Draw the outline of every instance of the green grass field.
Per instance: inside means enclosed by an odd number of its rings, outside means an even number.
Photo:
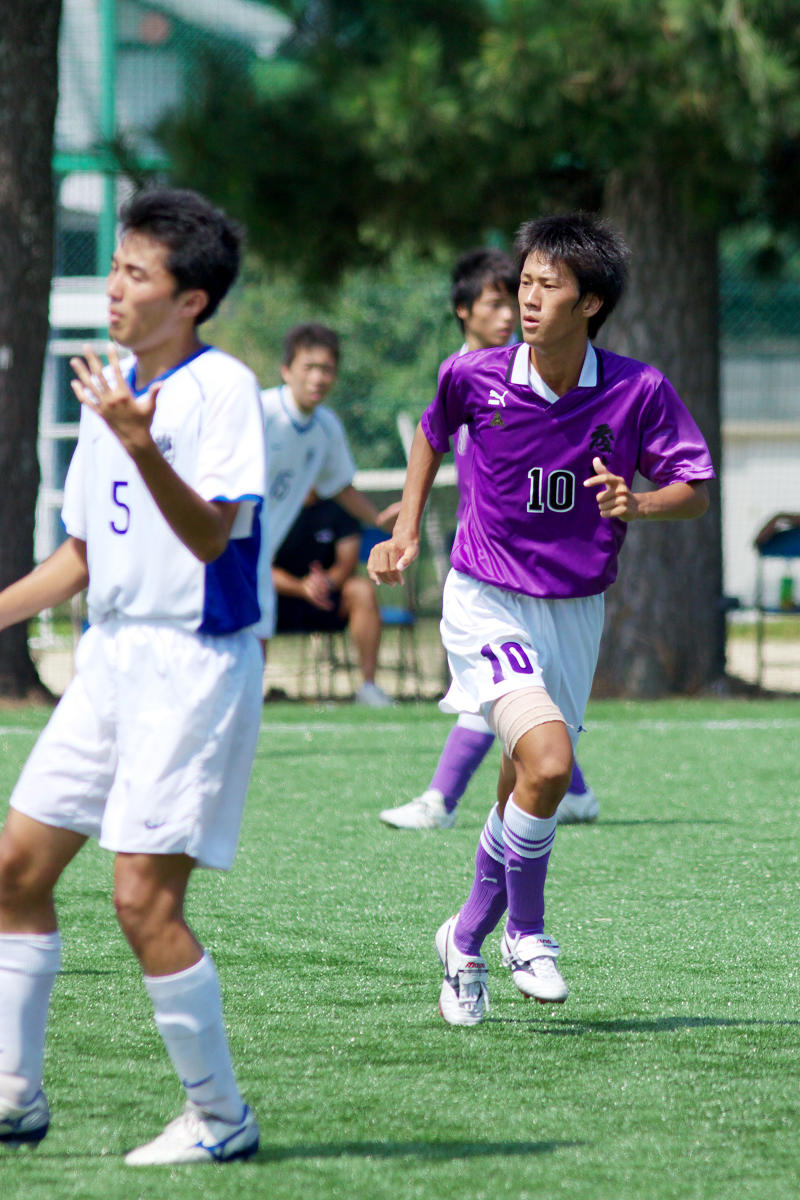
[[[111,857],[88,846],[59,885],[65,968],[54,992],[45,1071],[54,1124],[38,1151],[0,1152],[2,1195],[29,1200],[203,1196],[372,1200],[543,1200],[566,1195],[573,1200],[790,1200],[800,1195],[800,1037],[797,917],[800,913],[797,754],[800,708],[790,701],[677,701],[654,704],[594,703],[579,758],[602,803],[597,825],[559,829],[548,881],[548,928],[562,944],[561,968],[572,990],[566,1005],[550,1009],[522,1000],[499,961],[499,930],[488,940],[492,1017],[478,1029],[451,1029],[437,1015],[440,972],[431,941],[437,926],[460,905],[471,880],[475,843],[493,795],[496,751],[476,775],[453,831],[424,834],[386,830],[376,811],[417,793],[426,783],[450,723],[432,704],[383,711],[267,705],[237,864],[229,876],[198,872],[190,900],[190,917],[220,968],[233,1051],[244,1091],[260,1117],[263,1145],[255,1160],[226,1167],[126,1169],[120,1154],[158,1131],[181,1108],[181,1096],[154,1027],[137,969],[116,927],[109,897]],[[2,794],[6,796],[46,714],[31,710],[0,714]]]

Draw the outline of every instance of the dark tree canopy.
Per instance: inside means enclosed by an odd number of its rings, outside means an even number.
[[[721,229],[754,215],[796,225],[796,186],[800,181],[800,29],[793,0],[736,0],[714,5],[690,0],[563,0],[499,0],[396,4],[390,0],[316,0],[283,5],[297,23],[280,62],[205,88],[195,106],[161,131],[180,177],[208,190],[246,221],[254,251],[315,283],[333,284],[346,266],[386,260],[400,240],[420,254],[446,245],[454,253],[489,236],[508,243],[520,221],[548,209],[595,208],[612,215],[634,248],[629,295],[602,335],[608,345],[659,365],[673,380],[703,429],[721,469],[718,358],[717,247]],[[711,512],[700,522],[632,528],[619,580],[608,596],[606,634],[597,676],[597,689],[614,694],[647,695],[698,690],[715,682],[725,670],[719,491]]]

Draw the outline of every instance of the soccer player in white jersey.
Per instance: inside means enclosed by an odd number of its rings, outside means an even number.
[[[467,423],[474,446],[473,481],[451,555],[452,569],[445,584],[441,630],[453,679],[442,708],[484,714],[504,747],[497,798],[479,840],[473,886],[462,910],[442,924],[434,941],[445,972],[438,1005],[445,1021],[462,1026],[482,1022],[488,1007],[488,971],[481,945],[507,910],[501,955],[520,991],[544,1003],[564,1001],[569,991],[556,965],[558,943],[544,933],[544,889],[558,806],[569,784],[574,751],[591,686],[603,623],[603,593],[616,576],[618,555],[630,520],[694,519],[706,511],[713,468],[703,436],[667,379],[655,368],[592,346],[592,340],[623,291],[628,250],[615,230],[589,213],[526,222],[517,236],[522,344],[451,357],[441,368],[437,396],[423,414],[412,447],[401,509],[391,540],[374,548],[368,566],[374,582],[397,583],[418,553],[421,515],[440,461],[457,429]],[[636,470],[655,485],[652,491],[631,491]]]
[[[0,627],[14,624],[87,588],[90,626],[76,651],[76,674],[21,773],[0,840],[0,1142],[39,1142],[47,1132],[50,1114],[42,1087],[43,1052],[50,994],[61,950],[52,890],[62,872],[90,836],[114,853],[114,902],[121,927],[141,966],[160,1034],[187,1095],[186,1109],[155,1140],[128,1153],[128,1164],[219,1162],[249,1156],[258,1149],[258,1125],[237,1087],[226,1041],[216,971],[183,916],[186,890],[194,866],[231,866],[260,722],[262,655],[250,628],[258,618],[257,567],[265,461],[257,381],[243,364],[199,340],[198,325],[212,315],[238,273],[240,231],[196,192],[156,188],[134,196],[121,212],[121,234],[108,277],[109,327],[114,340],[133,353],[121,362],[111,346],[106,369],[92,349],[70,363],[78,376],[72,387],[82,406],[78,444],[66,479],[63,518],[68,538],[42,566],[0,593]]]
[[[312,490],[322,499],[334,499],[364,526],[390,527],[399,507],[396,503],[379,512],[366,495],[354,486],[355,467],[342,423],[324,401],[336,381],[340,352],[339,338],[334,330],[314,322],[294,326],[285,334],[281,371],[284,383],[261,393],[267,444],[268,472],[267,503],[262,518],[262,553],[259,584],[262,618],[256,630],[264,643],[274,633],[275,603],[271,563]],[[385,707],[392,702],[376,684],[371,666],[363,659],[364,680],[356,695],[357,701],[371,707]]]
[[[516,265],[508,255],[496,248],[477,248],[459,256],[451,277],[451,303],[465,339],[458,354],[508,344],[517,325],[519,313],[517,300],[518,272]],[[406,829],[448,829],[455,824],[458,804],[470,781],[494,742],[494,734],[481,714],[461,713],[446,740],[434,773],[426,789],[407,803],[379,812],[380,819],[390,827]],[[593,790],[587,785],[576,758],[568,790],[558,807],[556,815],[560,824],[593,821],[598,815],[599,805]],[[464,511],[472,474],[472,444],[467,426],[462,426],[453,440],[459,490],[458,516]]]

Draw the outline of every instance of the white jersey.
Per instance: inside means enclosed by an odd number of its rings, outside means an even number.
[[[262,515],[262,549],[259,571],[259,591],[262,619],[255,631],[263,638],[273,633],[274,599],[271,575],[271,562],[302,508],[309,491],[313,488],[322,499],[331,498],[353,482],[355,468],[342,423],[332,410],[319,404],[310,415],[299,410],[289,388],[284,385],[262,391],[261,397],[266,439],[268,467],[267,499]]]
[[[215,348],[206,345],[163,377],[151,429],[156,445],[181,478],[204,499],[240,503],[227,549],[214,563],[204,564],[178,539],[162,515],[133,462],[105,421],[85,405],[82,409],[78,443],[67,476],[62,516],[68,534],[87,542],[89,574],[88,605],[91,624],[113,617],[136,621],[160,621],[188,630],[223,635],[252,625],[258,620],[257,563],[261,530],[258,518],[265,490],[265,458],[257,379],[243,363]],[[134,358],[123,361],[122,371],[136,394]]]

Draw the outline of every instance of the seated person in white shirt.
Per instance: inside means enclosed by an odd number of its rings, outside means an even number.
[[[300,511],[309,492],[312,488],[320,499],[334,499],[361,524],[391,529],[400,504],[394,503],[380,513],[366,495],[353,485],[355,466],[340,418],[323,402],[336,382],[340,352],[338,335],[331,329],[316,322],[293,326],[285,336],[281,372],[284,384],[261,392],[268,462],[267,501],[262,517],[262,547],[259,560],[259,598],[262,616],[255,630],[264,643],[274,634],[275,600],[271,566],[276,549],[281,546]],[[367,675],[359,693],[363,703],[380,704],[387,700]]]

